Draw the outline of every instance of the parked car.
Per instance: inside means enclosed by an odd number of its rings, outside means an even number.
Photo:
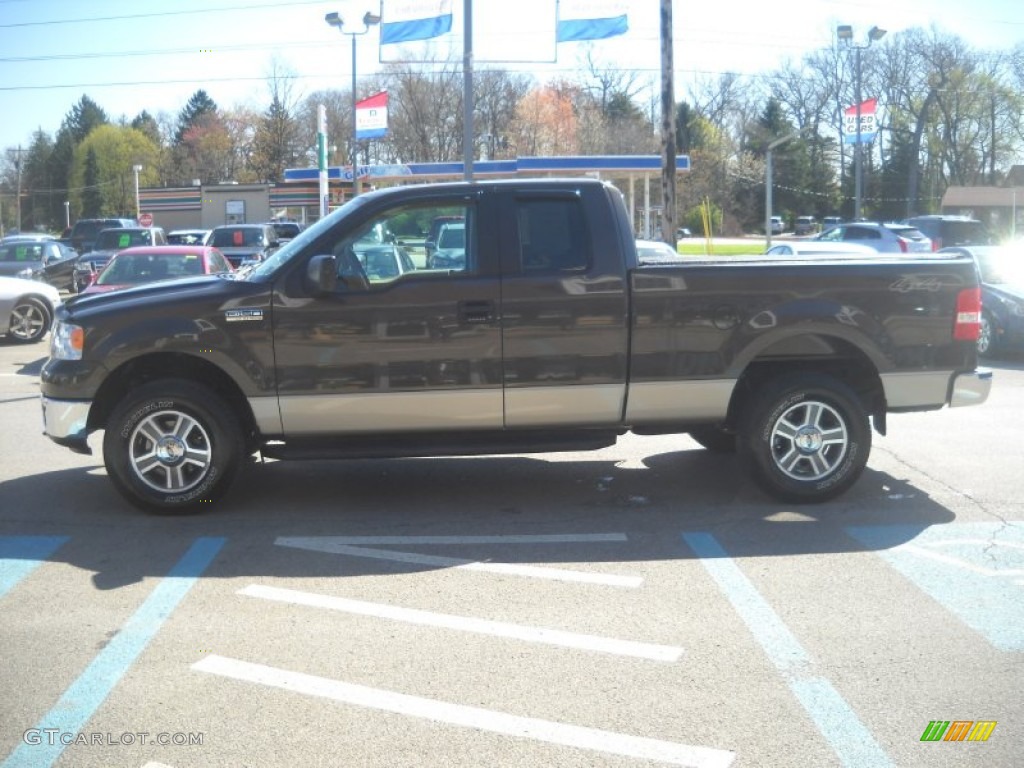
[[[983,245],[993,245],[996,241],[982,221],[967,216],[949,215],[923,215],[909,218],[905,223],[918,229],[932,241],[933,250],[937,251],[945,247]]]
[[[466,232],[464,223],[449,223],[442,226],[438,235],[435,248],[428,264],[428,268],[435,269],[463,270],[466,266]]]
[[[839,242],[819,241],[813,240],[795,241],[776,244],[764,252],[769,255],[788,256],[827,255],[838,254],[870,256],[878,256],[878,251],[868,246],[850,242]]]
[[[692,232],[689,228],[685,227],[680,227],[676,229],[676,239],[683,239],[693,237]]]
[[[813,216],[798,216],[795,221],[795,225],[794,230],[796,235],[801,236],[816,233],[819,229],[817,219]]]
[[[400,246],[389,244],[384,244],[363,248],[355,248],[356,256],[370,283],[380,282],[396,278],[403,274],[415,271],[416,267],[406,250]]]
[[[213,228],[206,244],[219,249],[236,269],[244,264],[261,262],[281,245],[272,224],[239,224],[237,225],[223,225]]]
[[[784,230],[784,223],[781,216],[771,216],[769,226],[770,230],[770,234],[775,235],[782,234]]]
[[[298,222],[290,221],[275,221],[270,224],[274,229],[280,242],[282,243],[294,238],[302,231],[302,227]]]
[[[932,248],[931,241],[919,230],[909,225],[892,223],[850,222],[830,228],[813,238],[818,241],[856,243],[868,246],[879,252],[908,253],[930,252]]]
[[[993,357],[1011,348],[1024,349],[1024,247],[979,245],[944,248],[939,253],[959,253],[971,255],[977,263],[981,280],[982,304],[981,330],[977,343],[979,355]]]
[[[116,254],[92,283],[83,290],[82,295],[88,295],[108,292],[137,285],[182,277],[188,277],[233,272],[232,267],[224,255],[214,248],[206,246],[143,246],[125,249]]]
[[[438,241],[442,228],[450,224],[464,224],[465,220],[464,216],[456,214],[445,215],[437,216],[432,219],[424,244],[426,256],[425,264],[428,268],[433,260],[433,255],[437,248]]]
[[[657,241],[638,239],[636,243],[638,262],[642,264],[667,263],[667,262],[678,263],[681,257],[679,253],[669,245],[661,241]]]
[[[138,222],[133,219],[123,218],[86,218],[77,220],[72,228],[69,237],[72,246],[78,253],[83,254],[93,250],[95,246],[95,241],[100,232],[104,229],[138,227]]]
[[[144,245],[167,245],[165,230],[158,227],[136,227],[107,228],[97,235],[93,250],[83,254],[78,258],[74,271],[74,289],[79,292],[95,280],[99,273],[116,253],[127,248]]]
[[[0,277],[0,334],[5,334],[8,339],[16,343],[36,343],[45,336],[52,324],[56,309],[62,303],[58,290],[52,286],[40,281],[11,277]]]
[[[170,245],[204,245],[211,231],[208,229],[182,229],[172,231],[167,233],[167,243]]]
[[[842,217],[838,216],[826,216],[822,218],[822,228],[825,229],[841,224],[843,221]]]
[[[54,239],[49,237],[45,239],[24,239],[24,235],[5,238],[0,247],[0,275],[43,281],[59,289],[69,290],[73,288],[75,266],[78,256],[75,251]]]

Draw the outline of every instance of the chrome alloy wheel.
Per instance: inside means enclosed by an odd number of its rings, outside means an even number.
[[[49,318],[44,308],[35,301],[27,301],[14,307],[11,314],[8,332],[19,341],[36,341],[44,335],[47,329]]]
[[[773,460],[780,471],[794,479],[802,481],[815,481],[826,477],[840,465],[846,454],[850,439],[846,424],[837,410],[825,403],[818,401],[804,401],[787,408],[772,426],[770,445]]]
[[[180,411],[166,410],[152,413],[141,420],[132,433],[129,447],[131,467],[137,476],[152,489],[163,492],[182,492],[190,489],[202,481],[210,468],[212,456],[211,443],[206,430],[194,417]]]

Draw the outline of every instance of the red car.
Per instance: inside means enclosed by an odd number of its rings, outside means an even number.
[[[82,295],[102,293],[147,283],[183,277],[233,272],[233,268],[223,254],[215,248],[207,246],[166,246],[141,246],[128,248],[117,253],[97,276],[95,280],[82,291]]]

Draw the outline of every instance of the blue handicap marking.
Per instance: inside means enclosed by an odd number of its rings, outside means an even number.
[[[7,593],[21,580],[27,576],[69,539],[63,536],[1,536],[0,541],[0,597]]]
[[[1024,651],[1024,521],[984,523],[951,523],[927,527],[898,525],[884,526],[849,527],[847,532],[868,547],[985,638],[997,649],[1007,651]]]

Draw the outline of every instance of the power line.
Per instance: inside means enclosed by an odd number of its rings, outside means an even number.
[[[83,23],[176,16],[244,10],[267,9],[277,9],[281,3],[272,4],[228,6],[197,9],[99,17],[86,17],[71,19],[52,19],[43,21],[21,22],[6,24],[0,24],[0,28],[18,28]],[[289,5],[316,5],[321,4],[323,0],[290,0]]]

